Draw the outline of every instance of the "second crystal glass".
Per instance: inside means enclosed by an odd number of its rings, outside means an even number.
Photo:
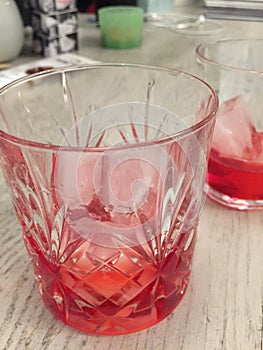
[[[212,149],[208,167],[208,182],[206,188],[209,196],[216,201],[228,207],[243,210],[263,209],[263,124],[262,120],[263,110],[263,101],[262,97],[263,85],[263,63],[261,55],[263,51],[263,39],[226,39],[199,45],[196,51],[197,59],[201,62],[203,69],[203,77],[218,93],[220,102],[212,145]]]

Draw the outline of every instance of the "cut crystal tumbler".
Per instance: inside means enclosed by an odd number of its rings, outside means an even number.
[[[263,88],[263,62],[262,58],[263,46],[263,39],[226,39],[199,45],[196,50],[197,59],[203,66],[203,77],[218,93],[220,106],[218,110],[217,117],[208,167],[208,178],[206,189],[208,196],[217,202],[231,208],[242,210],[250,210],[263,209],[263,100],[262,96]]]
[[[111,64],[59,69],[23,78],[8,85],[0,90],[0,151],[3,173],[10,191],[18,219],[21,224],[25,245],[29,254],[42,298],[46,306],[56,317],[72,327],[88,333],[110,335],[123,334],[138,331],[157,323],[172,312],[184,295],[188,284],[199,216],[205,200],[203,186],[205,181],[207,161],[217,108],[217,98],[213,90],[200,79],[179,71],[157,67]]]

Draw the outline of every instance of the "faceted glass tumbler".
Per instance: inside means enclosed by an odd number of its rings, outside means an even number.
[[[261,55],[263,51],[263,39],[223,39],[199,45],[196,50],[196,56],[203,69],[203,77],[218,93],[220,106],[218,110],[217,117],[208,167],[208,178],[206,190],[210,198],[227,207],[242,210],[250,210],[263,209],[263,101],[262,97],[263,87],[263,61]]]
[[[47,307],[58,319],[79,330],[92,334],[115,335],[138,331],[157,323],[173,311],[184,295],[188,284],[199,216],[205,200],[203,189],[207,164],[218,101],[214,91],[200,79],[176,70],[148,66],[104,64],[59,69],[26,77],[12,83],[0,90],[0,150],[2,170],[11,194],[15,210],[22,229],[24,242],[31,260],[42,298]]]

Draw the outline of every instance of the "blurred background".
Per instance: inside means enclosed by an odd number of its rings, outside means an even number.
[[[83,13],[96,13],[99,8],[104,6],[119,5],[127,5],[136,6],[137,4],[137,0],[76,0],[76,5],[79,11]],[[14,0],[17,4],[23,19],[25,25],[30,25],[30,17],[29,0]]]

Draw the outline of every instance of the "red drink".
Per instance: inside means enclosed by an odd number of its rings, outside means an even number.
[[[231,199],[236,200],[241,199],[239,200],[263,201],[263,162],[258,162],[232,158],[233,157],[227,157],[222,155],[214,149],[212,149],[210,156],[208,167],[208,182],[211,189],[211,196],[213,196],[213,190],[222,193],[226,196],[230,197],[229,204],[231,204]]]
[[[6,181],[10,189],[17,215],[23,230],[23,238],[37,278],[41,295],[48,309],[58,318],[72,327],[91,334],[115,335],[135,332],[155,324],[170,314],[184,296],[189,280],[198,220],[205,198],[203,191],[207,162],[218,103],[215,92],[201,80],[185,73],[167,69],[115,64],[62,69],[39,76],[32,76],[3,90],[0,94],[1,109],[0,118],[0,158]],[[195,118],[202,106],[204,111]]]
[[[177,239],[178,243],[172,250],[158,261],[154,255],[154,247],[161,237],[156,237],[155,242],[149,242],[143,246],[118,249],[100,247],[83,240],[79,246],[64,263],[56,267],[46,260],[41,254],[32,256],[33,264],[40,283],[40,292],[47,307],[56,317],[71,326],[85,332],[109,335],[123,334],[138,331],[157,323],[171,313],[183,297],[190,277],[190,268],[195,242],[195,234],[191,231],[180,235]],[[180,248],[190,239],[190,243],[186,250]]]
[[[184,296],[190,277],[191,264],[196,240],[196,228],[198,219],[193,220],[189,227],[185,218],[191,199],[190,193],[178,198],[178,211],[168,230],[156,235],[150,240],[134,246],[125,245],[125,239],[118,248],[112,244],[102,246],[80,235],[74,230],[74,226],[67,215],[61,215],[61,209],[57,203],[57,192],[53,192],[53,206],[43,207],[44,197],[38,199],[33,192],[38,191],[29,173],[24,159],[18,147],[11,146],[10,167],[6,168],[8,176],[5,180],[17,183],[15,206],[19,220],[23,228],[23,237],[38,281],[41,295],[48,309],[60,320],[73,327],[85,332],[95,334],[114,335],[135,332],[155,324],[163,319],[173,311]],[[136,237],[141,234],[141,229],[143,222],[149,223],[146,216],[151,217],[153,206],[144,206],[145,211],[139,215],[135,213],[110,215],[95,195],[92,201],[86,206],[86,210],[78,209],[71,213],[71,220],[82,220],[85,215],[97,213],[96,219],[115,228],[116,222],[122,225],[132,225],[136,217],[142,224],[136,228]],[[43,220],[39,216],[45,217],[46,224],[50,232],[45,232]],[[53,171],[56,166],[56,156],[53,155],[52,163]],[[37,161],[38,153],[36,152],[36,167],[43,165]],[[14,173],[15,169],[23,169],[23,172],[18,171]],[[183,229],[184,224],[188,227],[187,231]],[[31,195],[25,196],[26,190]],[[155,195],[149,192],[150,198]],[[5,147],[4,141],[0,146]],[[32,215],[36,221],[31,220]],[[187,181],[182,187],[187,186]]]
[[[257,129],[253,123],[248,105],[242,96],[238,96],[222,103],[218,111],[212,146],[208,166],[208,182],[207,191],[209,196],[216,201],[227,206],[240,209],[255,209],[263,208],[263,133]]]

